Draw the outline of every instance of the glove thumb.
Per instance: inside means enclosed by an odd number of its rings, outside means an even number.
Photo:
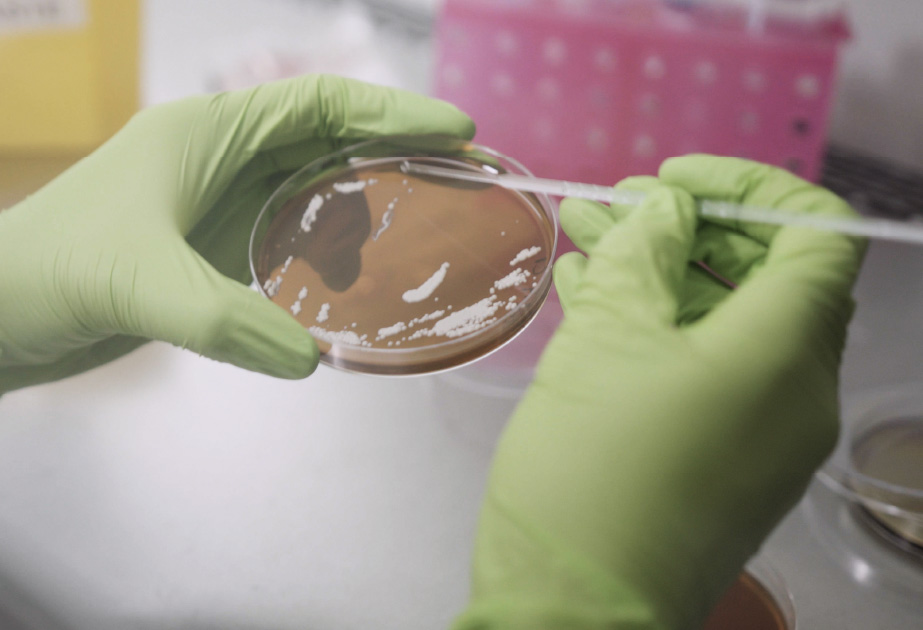
[[[246,286],[221,274],[182,240],[182,245],[170,260],[170,270],[159,269],[153,283],[136,282],[133,301],[137,306],[135,320],[127,332],[172,343],[218,361],[230,363],[248,370],[283,378],[303,378],[311,374],[317,366],[319,352],[313,338],[287,311]]]
[[[588,262],[585,256],[577,252],[568,252],[559,257],[553,268],[553,279],[560,303],[566,316],[571,307]]]
[[[659,186],[649,192],[644,202],[626,218],[604,233],[590,252],[578,294],[571,300],[572,310],[587,305],[604,306],[606,311],[618,311],[620,319],[633,321],[642,325],[675,325],[677,316],[678,295],[695,235],[696,215],[694,199],[682,190]]]

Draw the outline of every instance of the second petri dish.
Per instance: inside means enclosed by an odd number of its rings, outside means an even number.
[[[893,545],[918,558],[923,558],[923,391],[918,384],[911,383],[858,394],[846,402],[841,442],[830,459],[817,475],[828,486],[860,507],[872,529]]]
[[[551,203],[545,196],[520,193],[492,185],[473,184],[407,174],[401,169],[405,162],[418,161],[461,169],[529,174],[520,164],[484,147],[450,137],[385,137],[352,146],[311,163],[287,180],[266,204],[254,228],[250,246],[251,271],[262,293],[291,312],[316,338],[323,363],[348,371],[384,375],[410,375],[437,372],[467,364],[496,350],[515,337],[535,316],[549,292],[557,235],[556,220]]]
[[[779,574],[761,558],[750,562],[745,570],[728,590],[712,611],[703,626],[703,630],[796,630],[796,619],[792,597]]]

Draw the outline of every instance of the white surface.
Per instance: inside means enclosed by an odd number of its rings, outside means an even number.
[[[400,380],[349,375],[322,368],[306,381],[286,382],[255,375],[156,343],[107,366],[62,382],[14,392],[0,399],[0,617],[4,630],[125,630],[154,628],[217,629],[431,630],[445,627],[465,603],[469,559],[479,503],[493,446],[516,401],[512,395],[484,395],[470,385],[478,367],[447,375]],[[782,573],[794,596],[802,630],[917,630],[923,626],[923,591],[894,578],[902,564],[864,562],[857,553],[876,544],[871,536],[840,531],[857,529],[843,512],[819,510],[816,488],[766,543],[764,557]],[[923,248],[875,244],[857,288],[859,303],[843,368],[845,391],[923,378],[918,314],[923,308]],[[495,379],[483,392],[503,394]]]
[[[43,628],[293,628],[418,629],[444,627],[465,601],[468,566],[477,509],[492,444],[513,403],[467,395],[438,377],[392,380],[347,375],[323,368],[305,382],[283,382],[252,374],[153,343],[114,364],[67,381],[9,394],[0,403],[0,610],[17,601],[22,613],[50,620]]]

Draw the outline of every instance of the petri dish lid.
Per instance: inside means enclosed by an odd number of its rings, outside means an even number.
[[[923,391],[918,383],[906,383],[855,393],[843,401],[843,427],[839,441],[832,455],[816,475],[821,482],[840,496],[863,508],[882,526],[890,539],[918,557],[923,557],[923,460],[919,456],[923,451]]]
[[[532,176],[520,163],[484,146],[447,136],[388,136],[357,143],[311,162],[287,179],[266,202],[252,230],[249,255],[253,280],[261,293],[287,310],[310,331],[319,345],[322,363],[342,370],[375,375],[404,376],[439,372],[466,365],[492,353],[516,337],[535,317],[548,295],[558,234],[555,210],[547,196],[508,190],[499,186],[406,174],[401,167],[407,162],[424,162],[452,168]]]

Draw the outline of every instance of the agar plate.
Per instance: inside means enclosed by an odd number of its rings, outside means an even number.
[[[829,487],[861,508],[873,529],[887,541],[916,557],[923,558],[923,388],[918,384],[908,384],[861,394],[844,406],[844,429],[839,443],[832,457],[818,473],[818,478]]]
[[[521,332],[537,314],[551,287],[551,269],[557,243],[557,224],[553,207],[547,196],[508,190],[493,184],[477,184],[405,173],[401,166],[410,161],[470,171],[531,175],[523,166],[491,149],[455,138],[439,136],[389,136],[355,144],[310,163],[286,180],[267,202],[256,221],[250,241],[250,265],[255,282],[262,294],[287,310],[312,333],[319,346],[322,363],[351,372],[397,376],[439,372],[468,364],[497,350]]]
[[[764,560],[758,558],[751,561],[713,609],[703,626],[703,630],[795,630],[796,625],[795,611],[792,597],[780,575]]]

